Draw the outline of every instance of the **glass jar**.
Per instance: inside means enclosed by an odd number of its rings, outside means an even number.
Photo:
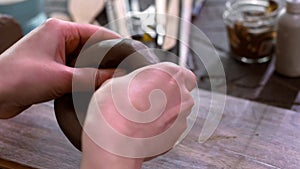
[[[225,22],[228,34],[229,42],[231,51],[231,55],[236,59],[245,63],[263,63],[269,61],[274,53],[275,49],[276,27],[277,17],[281,9],[281,0],[228,0],[226,3],[226,9],[223,15],[224,22]]]

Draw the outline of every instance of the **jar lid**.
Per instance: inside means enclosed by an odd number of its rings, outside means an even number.
[[[281,0],[229,0],[226,3],[226,9],[223,14],[223,19],[226,25],[232,25],[238,22],[242,23],[244,25],[249,25],[246,27],[256,27],[254,28],[260,27],[264,27],[267,25],[269,25],[275,21],[280,11],[281,7]]]
[[[300,0],[287,0],[286,6],[287,12],[292,13],[300,13]]]

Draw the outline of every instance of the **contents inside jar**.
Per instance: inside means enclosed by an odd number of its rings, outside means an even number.
[[[252,59],[261,58],[267,57],[272,55],[274,51],[274,41],[276,34],[274,27],[275,17],[271,14],[279,8],[279,4],[273,0],[254,0],[252,1],[240,1],[236,6],[232,5],[232,10],[227,19],[230,20],[230,24],[227,24],[227,29],[229,37],[231,50],[233,54],[238,56]]]

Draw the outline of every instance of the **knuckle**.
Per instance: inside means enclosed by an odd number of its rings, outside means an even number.
[[[160,63],[160,64],[166,67],[173,68],[178,68],[179,66],[171,62],[164,62]]]
[[[52,18],[51,18],[47,20],[42,26],[43,29],[48,32],[52,32],[56,34],[59,32],[62,32],[63,28],[62,30],[62,21],[58,19]]]
[[[194,106],[195,104],[195,102],[192,96],[190,94],[187,96],[186,103],[187,101],[187,106],[190,108]]]
[[[193,107],[195,104],[194,100],[192,98],[190,102],[190,107]]]
[[[189,70],[187,71],[189,71],[189,75],[188,76],[190,77],[190,81],[195,84],[196,84],[197,80],[196,75],[192,72]]]
[[[170,74],[175,74],[180,68],[181,67],[173,63],[169,62],[163,62],[156,65],[159,67]]]
[[[175,87],[179,86],[181,85],[177,83],[179,83],[175,78],[171,77],[169,80],[171,85]]]
[[[188,90],[190,90],[194,89],[197,85],[197,79],[195,74],[191,71],[187,69],[186,70],[184,75],[185,77],[185,85]]]
[[[186,120],[184,120],[181,124],[179,132],[179,134],[185,133],[184,132],[188,127]]]
[[[191,94],[190,92],[189,95],[189,102],[190,100],[193,104],[194,103],[194,99],[192,95]]]
[[[45,27],[49,27],[58,26],[61,21],[59,19],[53,18],[49,18],[44,24]]]

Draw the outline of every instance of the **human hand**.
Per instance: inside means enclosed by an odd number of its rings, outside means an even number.
[[[95,93],[90,103],[83,129],[84,130],[82,139],[83,143],[83,153],[82,168],[140,168],[144,158],[147,157],[160,154],[171,149],[177,140],[186,128],[186,118],[190,113],[194,103],[192,98],[189,92],[196,86],[196,80],[194,74],[190,71],[186,69],[170,63],[161,63],[139,69],[125,76],[111,79],[105,82]],[[166,133],[165,137],[160,137],[161,133]],[[137,140],[132,140],[129,138],[137,138]]]
[[[95,86],[99,86],[104,81],[112,76],[114,70],[97,70],[90,68],[81,68],[81,69],[69,67],[73,63],[82,47],[89,38],[96,32],[99,36],[99,40],[103,40],[115,38],[119,38],[119,35],[103,28],[90,25],[82,25],[58,20],[54,19],[50,19],[44,24],[26,36],[5,52],[0,55],[0,118],[8,118],[16,115],[32,105],[36,103],[52,100],[72,91],[72,80],[73,74],[85,85],[95,85],[93,84],[84,84],[89,82],[90,77],[97,77]]]

